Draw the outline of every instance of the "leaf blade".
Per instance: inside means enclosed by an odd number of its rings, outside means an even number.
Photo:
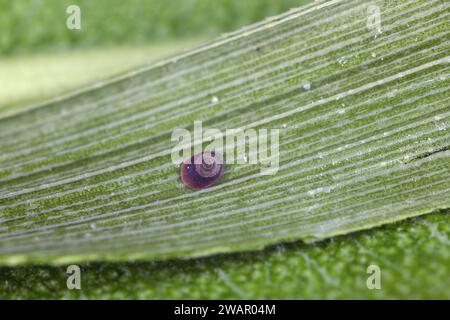
[[[0,219],[0,261],[13,264],[34,261],[62,263],[70,261],[157,258],[204,255],[213,253],[258,249],[277,242],[302,239],[312,241],[367,228],[448,207],[449,199],[448,69],[448,5],[435,1],[392,2],[383,7],[383,35],[371,34],[366,27],[366,4],[358,1],[331,1],[307,6],[226,36],[210,44],[103,86],[1,121]],[[221,183],[210,189],[192,192],[184,188],[170,159],[170,132],[177,127],[189,128],[196,119],[204,120],[205,126],[220,128],[283,128],[280,138],[280,170],[274,177],[263,177],[256,166],[231,166]],[[219,97],[218,103],[211,104],[211,96]]]

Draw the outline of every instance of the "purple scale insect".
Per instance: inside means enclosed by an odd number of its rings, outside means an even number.
[[[220,153],[213,151],[204,151],[185,160],[182,162],[180,170],[181,181],[188,187],[195,190],[202,189],[212,186],[223,174],[224,170],[224,163],[222,155]]]

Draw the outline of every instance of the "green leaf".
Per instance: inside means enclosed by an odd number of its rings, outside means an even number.
[[[121,260],[194,256],[257,249],[283,241],[298,240],[313,241],[368,228],[449,207],[449,175],[448,42],[448,4],[441,1],[390,1],[381,6],[382,33],[367,28],[367,3],[358,1],[330,1],[314,3],[228,35],[195,50],[129,74],[115,81],[57,100],[21,114],[0,119],[0,262],[12,264],[31,262],[61,263],[92,260]],[[178,168],[171,163],[171,132],[176,128],[191,128],[194,120],[202,120],[206,128],[280,128],[280,169],[274,176],[262,176],[256,165],[228,165],[226,174],[216,186],[200,191],[187,190],[179,180]]]
[[[57,299],[66,298],[101,299],[297,299],[450,299],[450,254],[448,249],[450,237],[449,210],[350,235],[338,237],[315,244],[294,243],[274,246],[258,252],[223,255],[197,259],[125,263],[89,263],[81,265],[81,290],[68,290],[66,286],[67,275],[65,266],[28,266],[0,267],[0,299]],[[381,272],[381,290],[369,290],[366,285],[368,265],[378,265]]]

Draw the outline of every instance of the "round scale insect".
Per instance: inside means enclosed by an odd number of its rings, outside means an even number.
[[[196,190],[206,188],[211,186],[223,175],[224,169],[224,164],[222,155],[220,153],[213,151],[205,151],[184,160],[180,169],[180,174],[182,182],[188,187]]]

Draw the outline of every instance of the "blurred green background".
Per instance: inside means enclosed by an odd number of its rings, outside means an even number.
[[[0,29],[2,33],[0,40],[0,54],[4,56],[13,54],[106,46],[134,46],[156,41],[194,37],[211,37],[223,32],[231,31],[239,27],[285,11],[293,7],[297,7],[309,1],[303,0],[116,0],[0,0]],[[71,4],[79,5],[82,13],[82,29],[75,31],[66,29],[66,8]]]
[[[66,94],[95,82],[113,77],[166,56],[194,47],[215,37],[222,33],[233,31],[238,28],[302,5],[311,0],[13,0],[0,0],[0,118],[8,117],[33,107],[51,98]],[[69,30],[65,25],[69,16],[66,12],[67,7],[74,4],[79,5],[81,12],[81,30]]]

